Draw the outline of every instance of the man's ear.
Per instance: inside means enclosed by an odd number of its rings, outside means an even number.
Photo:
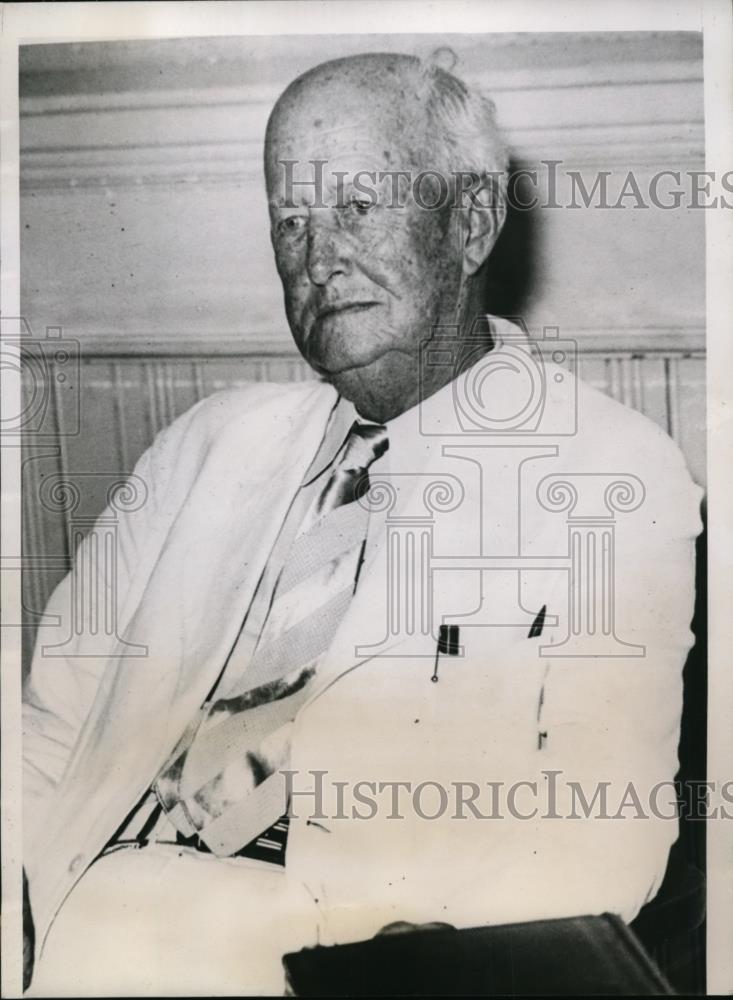
[[[480,186],[466,193],[467,206],[463,209],[464,217],[463,272],[470,276],[477,272],[489,256],[502,230],[506,217],[506,199],[503,186],[498,177],[490,175],[482,179]]]

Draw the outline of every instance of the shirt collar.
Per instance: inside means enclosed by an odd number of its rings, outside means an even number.
[[[427,452],[432,442],[422,434],[420,427],[421,408],[418,404],[384,424],[387,431],[389,446],[383,456],[374,462],[373,470],[407,471],[421,464],[423,451]],[[368,425],[375,422],[361,416],[354,405],[343,396],[339,396],[331,412],[321,444],[303,480],[303,486],[308,486],[322,476],[325,471],[333,466],[344,446],[354,421]],[[452,396],[447,385],[431,398],[429,405],[452,405]]]
[[[343,397],[339,396],[331,411],[322,442],[304,478],[303,485],[307,486],[322,475],[324,471],[332,465],[344,445],[347,436],[355,420],[359,419],[357,411],[351,402]]]

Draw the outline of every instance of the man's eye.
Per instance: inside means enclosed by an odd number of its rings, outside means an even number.
[[[375,206],[375,202],[368,198],[351,198],[349,201],[347,206],[350,210],[358,215],[367,215]]]
[[[303,216],[290,216],[280,220],[278,223],[278,232],[283,234],[292,235],[302,230],[305,226],[307,219]]]

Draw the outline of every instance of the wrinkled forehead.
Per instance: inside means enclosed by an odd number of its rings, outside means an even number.
[[[366,74],[333,71],[288,89],[275,106],[268,127],[265,151],[266,180],[270,199],[276,198],[289,171],[305,174],[313,171],[313,161],[324,163],[323,172],[328,176],[341,172],[411,170],[429,168],[427,121],[424,99],[408,81],[387,72]]]

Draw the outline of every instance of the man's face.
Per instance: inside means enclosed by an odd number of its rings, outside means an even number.
[[[385,420],[414,404],[418,400],[420,343],[430,337],[435,324],[454,322],[462,271],[457,219],[448,199],[442,209],[425,209],[414,200],[409,179],[397,180],[394,171],[405,170],[413,177],[432,166],[424,155],[423,114],[419,106],[408,116],[386,93],[370,91],[338,79],[308,88],[278,111],[269,131],[266,167],[272,238],[278,272],[283,284],[287,315],[296,344],[307,361],[353,402],[364,416]],[[431,204],[436,198],[427,179],[420,189],[423,204]],[[313,181],[323,179],[319,205]],[[360,185],[376,192],[375,198],[359,190]]]

